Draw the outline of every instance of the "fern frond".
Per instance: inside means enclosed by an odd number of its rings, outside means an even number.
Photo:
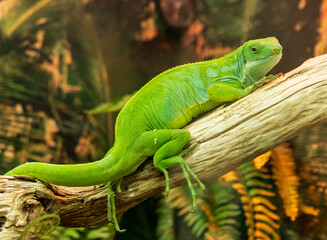
[[[240,239],[240,238],[235,236],[238,234],[240,234],[240,232],[238,231],[236,231],[236,234],[232,235],[233,231],[227,228],[225,232],[221,232],[220,234],[217,233],[217,229],[215,225],[207,224],[208,231],[204,233],[204,236],[206,240],[233,240]]]
[[[174,210],[171,205],[172,205],[170,200],[167,197],[163,196],[159,199],[157,210],[156,211],[158,215],[158,222],[156,231],[157,239],[160,240],[175,240],[174,225]]]
[[[86,239],[91,240],[96,240],[100,239],[113,240],[116,234],[113,224],[111,224],[104,226],[100,227],[84,229],[87,233],[86,235]]]
[[[302,204],[301,202],[300,207],[301,212],[307,215],[311,215],[317,217],[319,216],[321,210],[318,208],[312,207],[314,206],[309,206],[303,203]]]
[[[263,232],[264,232],[270,235],[269,240],[271,239],[275,239],[279,240],[280,238],[280,236],[274,231],[270,225],[264,222],[258,221],[255,224],[255,228],[257,229],[261,229],[258,231]]]
[[[245,218],[245,223],[248,229],[248,239],[267,239],[267,237],[271,237],[273,239],[280,239],[278,233],[280,217],[275,212],[278,208],[271,202],[271,198],[276,195],[273,190],[272,180],[268,169],[266,168],[256,169],[253,162],[249,162],[244,164],[237,170],[231,172],[224,176],[225,180],[231,181],[232,186],[240,195]]]
[[[299,211],[299,194],[298,190],[299,184],[299,178],[296,173],[296,164],[293,156],[292,151],[287,143],[283,143],[272,150],[272,160],[271,162],[274,175],[278,187],[279,193],[284,203],[283,205],[284,207],[286,217],[287,215],[293,222],[297,218]]]
[[[242,228],[240,221],[243,218],[239,199],[237,193],[231,188],[221,181],[213,181],[206,184],[206,195],[196,200],[199,208],[195,213],[191,213],[188,211],[192,210],[192,202],[189,196],[188,189],[184,188],[173,189],[168,198],[172,202],[172,206],[179,209],[178,212],[179,215],[184,215],[184,218],[188,226],[192,228],[192,232],[197,236],[203,235],[207,239],[232,239],[234,240],[241,239],[241,233],[240,228]]]
[[[230,185],[226,185],[220,178],[218,181],[214,181],[207,184],[207,191],[208,193],[205,197],[211,208],[211,216],[209,217],[206,211],[205,212],[209,220],[207,224],[207,234],[208,234],[216,239],[241,239],[241,230],[243,226],[241,219],[243,219],[241,205],[237,192],[230,187]]]
[[[244,212],[245,220],[245,224],[247,228],[247,232],[248,238],[250,240],[255,239],[254,232],[254,222],[255,224],[254,217],[253,207],[252,204],[251,199],[245,186],[242,181],[242,178],[239,172],[235,170],[228,173],[221,177],[224,181],[232,183],[231,184],[232,188],[236,190],[240,196],[241,204],[242,202],[242,207]]]
[[[266,240],[271,240],[270,236],[264,232],[260,230],[257,230],[255,233],[255,239]]]
[[[276,213],[277,207],[271,202],[272,198],[277,194],[273,191],[272,178],[267,168],[256,169],[253,162],[244,163],[240,168],[244,180],[243,180],[251,200],[251,204],[253,208],[254,215],[255,229],[254,235],[257,236],[259,233],[262,237],[264,240],[266,235],[270,236],[270,239],[280,239],[279,235],[280,219],[279,215]]]
[[[82,236],[81,232],[82,233],[84,229],[85,228],[70,228],[58,227],[49,235],[42,237],[42,240],[73,240],[80,239]]]
[[[272,226],[272,227],[277,229],[280,228],[279,224],[278,224],[274,221],[272,217],[268,216],[267,214],[261,213],[260,212],[256,214],[255,215],[254,217],[257,223],[258,221],[262,222],[265,222]],[[278,220],[279,220],[279,218],[275,219]]]
[[[210,240],[214,240],[218,239],[218,237],[216,233],[216,226],[214,224],[210,225],[212,224],[207,224],[207,227],[209,231],[204,233],[204,235],[205,239]]]
[[[277,208],[271,201],[273,197],[277,194],[273,191],[272,178],[267,168],[261,168],[260,170],[255,167],[253,162],[244,163],[240,168],[243,177],[243,181],[250,198],[253,213],[254,217],[254,225],[255,229],[254,233],[256,240],[259,234],[264,240],[267,234],[270,238],[268,239],[280,239],[278,232],[280,225],[280,218],[276,212]]]
[[[265,197],[257,196],[256,197],[252,199],[252,203],[255,205],[263,204],[264,205],[269,208],[269,209],[274,211],[277,210],[277,207],[269,201],[270,200]]]
[[[69,228],[59,227],[57,228],[49,235],[42,237],[42,240],[77,240],[84,239],[93,240],[100,239],[113,240],[116,232],[112,224],[104,226],[94,228]]]
[[[179,209],[178,211],[178,215],[181,216],[185,215],[184,216],[187,226],[191,228],[193,233],[197,236],[199,236],[203,234],[206,229],[206,224],[207,220],[206,216],[202,210],[201,207],[196,212],[192,212],[192,201],[189,196],[188,188],[183,187],[179,187],[171,190],[168,197],[168,200],[171,201],[171,206],[177,209]],[[198,206],[199,204],[199,197],[197,200]]]
[[[263,213],[270,218],[276,221],[276,222],[280,220],[280,219],[279,215],[274,212],[270,210],[264,205],[261,203],[259,204],[254,206],[253,209],[256,213]]]
[[[254,164],[254,165],[257,169],[261,169],[269,160],[272,152],[270,151],[267,152],[257,157],[253,160]]]

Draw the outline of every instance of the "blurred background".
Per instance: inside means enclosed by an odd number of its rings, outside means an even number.
[[[180,64],[217,58],[235,49],[249,39],[272,36],[277,37],[283,46],[283,58],[271,73],[285,73],[310,58],[327,52],[327,0],[265,0],[55,0],[1,0],[0,7],[0,175],[23,162],[34,161],[57,163],[83,163],[100,159],[113,144],[115,119],[122,106],[134,93],[160,72]],[[168,198],[159,195],[142,203],[120,217],[120,226],[129,230],[124,233],[115,235],[112,226],[73,229],[59,228],[45,239],[130,239],[190,240],[207,239],[327,239],[327,131],[325,125],[310,130],[216,180],[208,183],[206,197],[199,191],[199,210],[192,214],[187,211],[191,209],[190,193],[182,187],[172,190]]]

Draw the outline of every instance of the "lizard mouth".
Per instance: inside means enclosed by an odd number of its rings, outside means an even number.
[[[279,61],[282,57],[282,52],[278,52],[280,53],[277,53],[267,56],[264,57],[256,60],[253,62],[260,62],[273,57],[277,57],[276,60]],[[244,59],[244,63],[246,64],[248,63],[245,56],[242,58]]]
[[[278,52],[280,53],[276,53],[265,57],[257,60],[255,61],[260,61],[271,58],[272,57],[278,57],[279,61],[280,60],[282,56],[282,52]]]

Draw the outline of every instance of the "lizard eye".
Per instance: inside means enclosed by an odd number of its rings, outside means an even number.
[[[251,49],[253,53],[257,53],[257,48],[256,47],[252,47]]]

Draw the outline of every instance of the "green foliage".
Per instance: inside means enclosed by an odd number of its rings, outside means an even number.
[[[171,206],[178,209],[178,215],[183,216],[188,227],[189,227],[196,237],[203,237],[207,239],[216,238],[237,239],[241,239],[241,233],[239,229],[242,227],[240,223],[242,218],[242,213],[241,208],[237,194],[233,189],[226,185],[222,184],[217,181],[213,181],[206,184],[206,194],[197,200],[199,208],[195,213],[191,212],[192,206],[192,202],[187,188],[183,187],[171,190],[169,197],[169,201],[171,201]],[[199,197],[200,193],[198,193]]]
[[[44,0],[40,1],[12,1],[11,4],[6,2],[0,21],[1,42],[0,49],[0,64],[1,62],[0,74],[2,103],[15,101],[33,103],[40,102],[41,99],[46,102],[49,91],[48,87],[49,75],[42,67],[43,62],[48,62],[50,55],[54,53],[54,48],[60,49],[66,47],[65,30],[65,25],[61,24],[60,17],[66,14],[69,8],[76,7],[76,0],[75,5],[71,5],[72,1],[65,0],[55,1]],[[51,34],[55,32],[58,34]]]
[[[285,215],[289,217],[293,222],[298,217],[299,211],[299,197],[300,197],[298,189],[300,182],[299,178],[296,174],[296,164],[292,152],[287,143],[285,143],[275,147],[272,151],[272,159],[271,163],[273,172],[276,180],[276,184],[278,187],[279,193],[283,201],[284,211]]]
[[[273,188],[273,183],[272,179],[271,174],[267,168],[262,168],[259,170],[254,167],[253,160],[244,164],[240,167],[240,171],[241,171],[248,194],[250,198],[250,205],[252,209],[254,220],[254,234],[255,238],[269,236],[270,239],[280,239],[279,234],[280,222],[280,218],[277,207],[273,202],[274,198],[276,194]]]
[[[1,97],[0,112],[0,154],[1,174],[13,167],[26,161],[39,161],[63,163],[83,162],[103,156],[104,151],[108,149],[108,132],[112,131],[107,123],[109,116],[87,116],[82,112],[107,100],[106,92],[103,87],[104,75],[101,69],[102,59],[97,58],[101,51],[96,38],[94,39],[95,34],[90,35],[85,33],[89,29],[95,33],[93,22],[81,1],[73,0],[63,0],[55,1],[43,0],[39,1],[33,0],[29,1],[15,0],[2,3],[0,23],[0,93]]]
[[[213,181],[207,184],[207,191],[208,193],[206,198],[215,219],[213,222],[217,224],[214,229],[208,226],[208,235],[214,236],[217,238],[221,237],[223,239],[241,239],[241,229],[244,228],[242,221],[243,220],[242,211],[240,204],[240,200],[237,196],[236,192],[231,188],[231,186],[225,183],[220,180],[216,181]],[[210,224],[213,226],[213,223]]]
[[[198,209],[196,212],[192,212],[192,200],[189,194],[189,189],[185,186],[170,191],[168,199],[171,201],[171,206],[177,209],[178,209],[178,215],[180,216],[184,216],[185,222],[186,224],[192,231],[197,237],[202,235],[206,229],[206,225],[205,225],[207,218],[202,209]],[[201,193],[197,191],[197,196],[201,196]]]
[[[103,240],[101,239],[113,240],[115,235],[115,230],[113,226],[109,225],[107,226],[92,228],[57,228],[51,235],[43,237],[42,239],[45,240],[78,240],[82,239],[95,240]]]
[[[39,238],[47,235],[54,231],[59,225],[60,223],[60,219],[59,215],[55,214],[47,214],[38,218],[28,225],[24,230],[18,239],[19,240],[20,240],[24,239],[25,235],[33,228],[34,228],[34,232],[35,236]],[[54,223],[53,224],[53,219],[56,222]]]
[[[133,92],[135,93],[125,95],[110,102],[101,104],[98,106],[90,110],[87,110],[86,113],[94,115],[96,114],[100,114],[110,112],[117,112],[121,110],[124,106],[133,96],[137,92]]]
[[[255,168],[253,162],[248,162],[236,170],[230,172],[222,177],[217,181],[213,181],[206,184],[206,194],[197,200],[200,209],[195,213],[190,213],[191,207],[191,203],[187,191],[183,190],[184,188],[173,189],[170,194],[169,198],[172,207],[178,209],[178,214],[183,215],[186,223],[197,237],[201,236],[205,239],[249,239],[280,239],[280,228],[281,224],[280,217],[281,212],[276,205],[278,200],[276,196],[274,182],[270,171],[264,167],[259,170]]]
[[[158,215],[158,224],[156,230],[156,235],[158,240],[175,240],[174,223],[174,211],[171,205],[171,202],[167,200],[166,196],[163,195],[165,194],[161,194],[161,196],[158,202],[158,206],[156,210],[156,211]]]

